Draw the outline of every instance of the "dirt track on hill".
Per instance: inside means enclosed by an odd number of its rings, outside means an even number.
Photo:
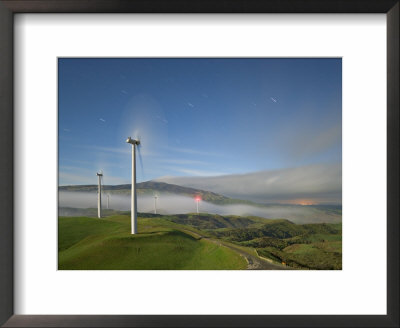
[[[253,255],[250,254],[242,250],[238,247],[236,247],[232,245],[226,244],[217,240],[212,239],[207,237],[202,238],[217,244],[231,249],[238,253],[246,259],[248,263],[248,265],[247,269],[250,270],[286,270],[291,269],[287,267],[282,265],[272,263],[260,257]]]
[[[223,246],[228,248],[238,253],[245,258],[248,263],[247,270],[291,270],[291,268],[281,265],[272,263],[265,259],[255,255],[250,254],[244,251],[239,247],[233,246],[235,245],[228,244],[220,240],[213,239],[188,230],[182,230],[200,239],[204,239],[219,245],[219,246]]]

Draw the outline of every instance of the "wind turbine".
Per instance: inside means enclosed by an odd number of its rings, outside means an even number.
[[[140,146],[140,140],[136,140],[129,137],[127,138],[126,142],[132,145],[132,173],[131,194],[131,234],[136,234],[137,232],[137,207],[136,186],[136,162],[135,158],[136,152],[136,146]]]
[[[101,218],[101,187],[101,179],[103,175],[103,174],[100,170],[100,174],[99,172],[97,172],[98,180],[98,218]]]
[[[154,194],[154,214],[157,214],[157,203],[158,195],[156,194]]]
[[[197,213],[199,213],[199,202],[201,201],[201,197],[200,196],[196,196],[195,199],[197,207]]]

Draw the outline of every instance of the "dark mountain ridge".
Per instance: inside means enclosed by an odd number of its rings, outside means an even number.
[[[217,204],[241,204],[258,205],[250,201],[235,199],[230,198],[213,192],[196,189],[162,182],[147,181],[145,182],[137,183],[137,192],[139,195],[168,194],[174,194],[191,197],[200,196],[202,200]],[[99,186],[95,185],[70,185],[68,186],[59,186],[59,191],[78,192],[97,192]],[[129,194],[131,191],[131,184],[124,184],[120,185],[102,185],[103,192],[108,192],[112,194]]]

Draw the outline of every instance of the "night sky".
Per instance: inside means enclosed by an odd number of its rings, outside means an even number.
[[[143,169],[138,160],[138,182],[160,178],[170,182],[200,181],[200,177],[208,177],[209,189],[213,189],[222,176],[238,177],[259,175],[262,180],[268,175],[269,183],[276,184],[290,172],[298,172],[298,177],[291,177],[290,181],[297,182],[295,194],[286,196],[282,194],[282,199],[301,198],[302,180],[322,179],[324,170],[337,172],[325,182],[315,181],[317,187],[307,186],[304,197],[314,198],[308,191],[313,190],[315,195],[328,193],[337,195],[325,202],[341,203],[342,90],[342,72],[341,59],[127,59],[84,59],[60,58],[59,65],[59,184],[96,184],[96,171],[103,170],[105,184],[130,183],[130,147],[125,141],[128,136],[140,137]],[[313,178],[313,167],[319,175]],[[215,188],[223,192],[223,185]]]

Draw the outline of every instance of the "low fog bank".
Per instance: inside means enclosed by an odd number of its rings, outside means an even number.
[[[295,223],[322,223],[320,222],[332,223],[341,222],[341,215],[330,211],[326,211],[320,208],[304,206],[278,205],[272,205],[259,207],[255,206],[238,204],[228,205],[218,205],[202,201],[199,204],[199,211],[214,214],[226,215],[257,216],[267,218],[285,218]],[[179,195],[160,195],[157,201],[157,214],[179,214],[192,213],[196,212],[196,201],[192,198]],[[97,193],[65,192],[59,192],[59,207],[82,208],[97,208]],[[111,194],[109,200],[109,208],[115,210],[126,211],[130,210],[130,195],[115,195]],[[146,195],[139,195],[137,200],[138,204],[138,211],[145,213],[154,213],[154,197]],[[107,210],[107,196],[102,196],[102,208]],[[71,215],[77,215],[75,211],[71,211]],[[69,215],[64,213],[60,215]]]
[[[206,190],[232,198],[248,200],[259,203],[296,203],[301,204],[303,200],[307,200],[311,203],[336,204],[341,204],[342,200],[342,170],[341,163],[335,164],[320,164],[308,165],[300,167],[261,171],[249,173],[206,177],[202,176],[193,177],[183,176],[171,176],[161,177],[153,181],[162,182],[198,189]]]

